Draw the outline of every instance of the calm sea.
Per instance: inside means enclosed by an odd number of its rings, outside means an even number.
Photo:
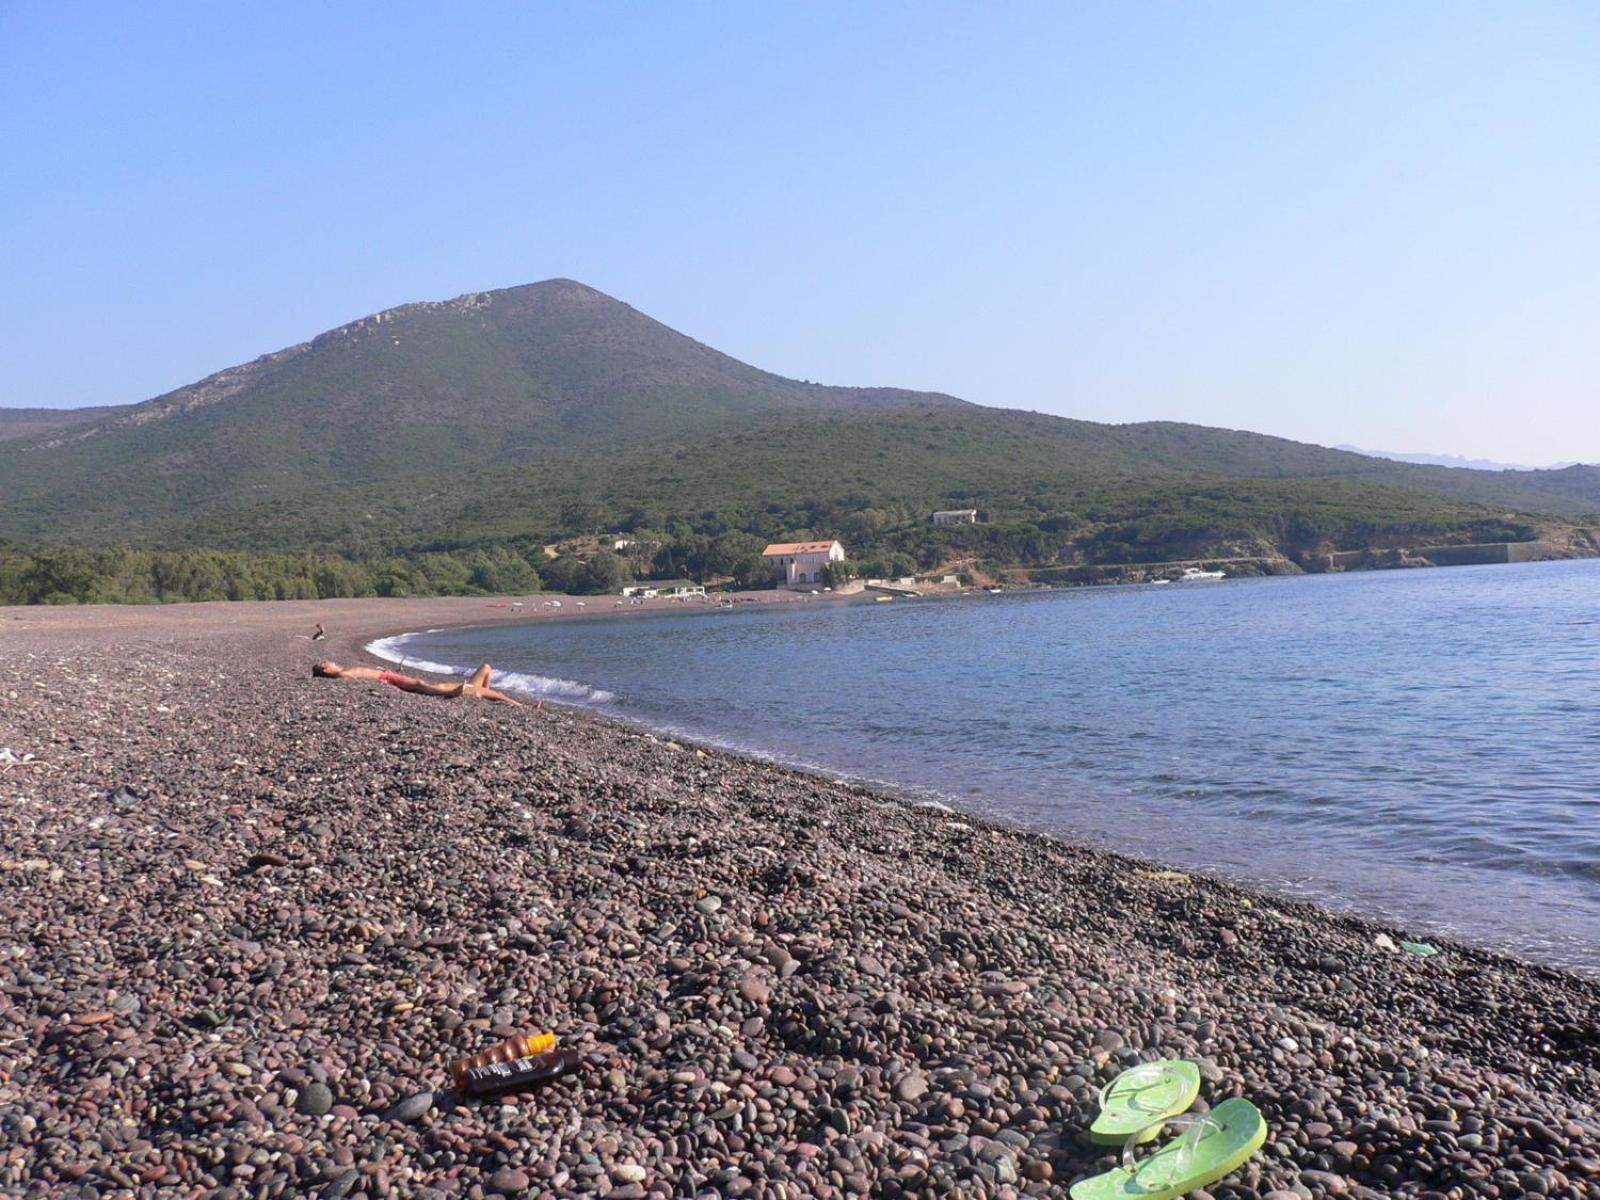
[[[1585,971],[1600,970],[1600,560],[926,599],[674,612],[413,635],[380,646],[387,656],[461,668],[492,660],[508,685],[594,707],[677,733],[855,777],[900,785],[965,808],[1395,922],[1420,937],[1439,933]]]

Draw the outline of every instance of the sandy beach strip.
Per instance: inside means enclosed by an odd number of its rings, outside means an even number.
[[[309,678],[316,657],[361,661],[364,643],[403,630],[538,617],[462,599],[0,610],[0,743],[26,762],[0,765],[0,1194],[26,1196],[727,1196],[772,1197],[1064,1195],[1069,1182],[1116,1161],[1085,1138],[1099,1088],[1130,1063],[1161,1056],[1199,1060],[1206,1105],[1240,1094],[1259,1104],[1272,1130],[1264,1150],[1210,1196],[1600,1196],[1600,986],[1459,945],[1426,959],[1397,948],[1401,932],[722,752],[677,744],[589,713],[427,699],[380,685]],[[506,1036],[546,1029],[586,1055],[582,1071],[532,1094],[484,1103],[450,1091],[446,1063]]]

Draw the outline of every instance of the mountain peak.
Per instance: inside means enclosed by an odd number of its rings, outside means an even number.
[[[0,480],[15,495],[53,493],[76,478],[147,494],[164,475],[183,480],[181,490],[233,502],[295,496],[306,489],[406,475],[421,462],[440,470],[523,465],[557,455],[703,436],[775,417],[912,405],[962,405],[952,397],[891,389],[831,387],[794,381],[750,366],[665,326],[619,300],[571,278],[554,279],[388,308],[104,417],[76,424],[34,425],[37,435],[9,440]],[[169,498],[151,495],[156,508]]]
[[[415,315],[432,313],[467,314],[497,305],[527,312],[541,308],[578,310],[608,307],[632,310],[622,302],[578,281],[565,278],[553,278],[532,283],[485,291],[467,292],[446,300],[415,301],[385,309],[342,324],[281,353],[313,346],[333,344],[340,338],[372,330],[396,320]]]
[[[548,279],[491,291],[486,294],[497,297],[504,294],[519,293],[535,293],[555,299],[574,299],[588,301],[603,301],[619,305],[623,302],[583,282],[565,277],[553,277]]]

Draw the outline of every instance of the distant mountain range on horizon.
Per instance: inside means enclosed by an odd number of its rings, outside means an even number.
[[[905,540],[926,510],[974,507],[985,512],[990,554],[1048,561],[1241,551],[1302,554],[1312,547],[1360,546],[1482,536],[1600,512],[1600,468],[1580,466],[1524,471],[1411,463],[1257,434],[1171,422],[1099,423],[976,405],[942,393],[822,385],[785,378],[735,360],[578,281],[559,279],[384,310],[138,404],[86,410],[0,410],[0,537],[34,542],[388,553],[540,539],[616,527],[681,528],[682,536],[779,535],[848,527],[862,544]]]
[[[1579,460],[1571,460],[1538,466],[1506,463],[1492,460],[1445,454],[1409,453],[1367,449],[1349,444],[1340,444],[1334,449],[1392,461],[1457,469],[1468,469],[1494,471],[1525,471],[1560,470],[1581,464]]]

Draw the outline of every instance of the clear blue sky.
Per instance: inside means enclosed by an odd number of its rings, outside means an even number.
[[[1169,418],[1389,449],[1450,452],[1526,462],[1600,458],[1600,6],[1590,3],[749,4],[84,4],[0,2],[0,404],[58,406],[136,401],[386,306],[557,276],[577,277],[743,360],[801,378],[943,389],[976,401],[1110,421]]]

